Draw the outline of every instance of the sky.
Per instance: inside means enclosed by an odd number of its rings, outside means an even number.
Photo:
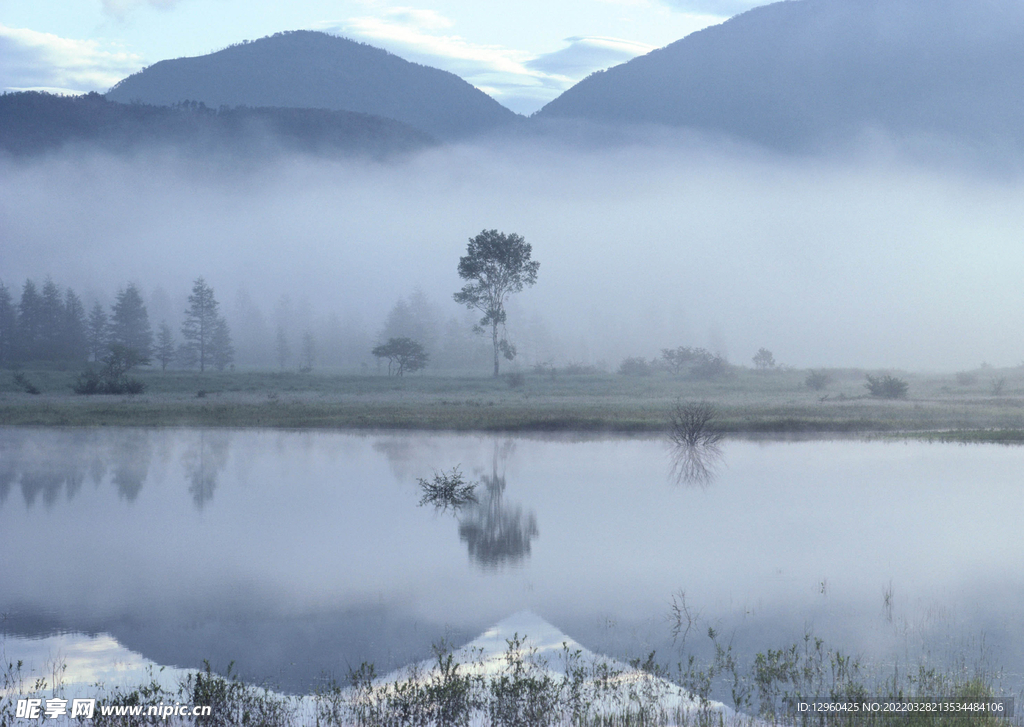
[[[40,90],[70,94],[106,91],[121,79],[160,60],[206,54],[244,40],[254,40],[280,31],[302,29],[322,30],[385,49],[405,59],[455,73],[518,113],[530,114],[591,73],[626,61],[765,2],[761,0],[522,0],[510,6],[461,0],[302,0],[286,3],[269,0],[63,0],[59,3],[30,0],[4,0],[0,5],[0,87],[3,91]]]

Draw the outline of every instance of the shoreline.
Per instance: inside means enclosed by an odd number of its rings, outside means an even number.
[[[24,398],[0,397],[0,426],[118,427],[182,427],[353,430],[379,429],[472,432],[660,434],[668,431],[672,402],[609,403],[590,401],[563,402],[423,401],[347,401],[300,398],[282,398],[260,402],[237,397],[210,395],[190,400],[173,397],[130,396],[82,397],[67,395]],[[993,410],[983,405],[951,408],[946,402],[848,402],[828,407],[758,403],[738,405],[709,400],[717,409],[716,428],[727,436],[882,436],[936,441],[1024,443],[1024,423],[1017,411]]]
[[[1024,443],[1024,368],[998,372],[1006,390],[993,394],[984,379],[971,386],[957,386],[952,374],[899,374],[909,381],[908,398],[888,399],[870,397],[865,390],[863,370],[833,370],[829,389],[814,391],[805,386],[806,371],[783,370],[764,373],[741,369],[719,379],[705,382],[666,374],[638,377],[615,374],[568,375],[528,374],[513,377],[422,375],[399,378],[375,375],[262,371],[242,372],[138,371],[146,392],[132,395],[72,394],[76,372],[40,369],[23,373],[42,393],[32,394],[20,389],[12,373],[0,371],[0,426],[70,426],[287,428],[292,429],[377,429],[498,432],[656,434],[668,431],[671,414],[678,402],[707,401],[716,409],[715,428],[726,435],[889,436],[945,441]]]

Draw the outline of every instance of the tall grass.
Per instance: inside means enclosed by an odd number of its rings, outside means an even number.
[[[226,675],[215,674],[208,663],[179,680],[177,688],[167,688],[151,673],[147,683],[106,691],[96,684],[101,704],[150,707],[169,704],[210,705],[210,716],[191,718],[148,716],[103,716],[98,706],[92,724],[110,727],[161,725],[300,727],[650,727],[748,727],[774,725],[797,727],[1003,727],[1024,722],[976,712],[842,712],[809,714],[795,709],[796,703],[815,701],[860,705],[874,701],[918,705],[939,702],[980,703],[995,697],[995,689],[981,677],[944,673],[922,666],[912,673],[873,678],[856,659],[807,634],[801,643],[758,653],[748,665],[741,664],[713,628],[706,633],[714,648],[710,660],[702,662],[691,656],[673,668],[660,665],[653,654],[631,661],[628,669],[606,659],[585,660],[581,652],[564,646],[556,664],[549,664],[518,634],[507,640],[507,648],[497,662],[482,655],[455,651],[445,641],[434,646],[434,658],[428,665],[410,667],[400,677],[380,678],[371,663],[351,670],[343,683],[326,677],[309,697],[288,696],[239,680],[229,665]],[[20,664],[8,663],[0,675],[0,727],[27,724],[14,716],[17,698],[63,694],[60,669],[54,671],[52,682],[41,678],[29,683]],[[723,691],[737,711],[713,702],[716,691]]]

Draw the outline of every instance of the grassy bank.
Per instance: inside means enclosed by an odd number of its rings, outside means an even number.
[[[26,368],[16,377],[12,371],[0,371],[0,424],[63,426],[201,426],[315,428],[395,428],[452,430],[657,432],[667,429],[670,411],[677,400],[708,400],[718,408],[718,424],[726,433],[903,433],[964,441],[1024,442],[1024,371],[1017,369],[982,373],[966,384],[953,375],[899,374],[910,384],[906,399],[877,399],[868,395],[862,370],[832,370],[827,388],[815,391],[804,383],[808,372],[796,370],[757,372],[741,369],[713,381],[699,381],[660,372],[650,375],[527,373],[512,377],[420,375],[395,378],[379,375],[273,372],[178,372],[140,371],[135,375],[146,385],[144,394],[79,396],[71,390],[79,372]],[[993,382],[1002,379],[1001,391],[994,393]],[[28,393],[26,382],[39,393]]]
[[[729,649],[719,650],[713,663],[681,662],[674,668],[657,664],[653,651],[645,661],[635,659],[628,666],[596,657],[588,660],[565,645],[556,665],[544,660],[518,634],[507,640],[508,649],[496,660],[475,659],[442,643],[434,647],[435,661],[410,667],[395,678],[378,677],[372,663],[351,669],[343,681],[325,675],[312,695],[293,696],[241,681],[228,665],[226,676],[215,673],[207,662],[204,669],[186,672],[173,687],[152,675],[149,683],[108,688],[95,683],[89,693],[99,698],[89,724],[122,727],[141,725],[257,725],[269,727],[671,727],[1019,727],[1021,720],[1009,716],[1011,700],[997,698],[997,689],[982,677],[946,674],[922,667],[911,673],[874,682],[853,659],[808,636],[803,643],[758,654],[750,666],[738,666]],[[23,722],[16,706],[19,699],[67,699],[60,665],[48,679],[27,680],[20,663],[0,666],[0,726]],[[735,703],[733,707],[712,700],[714,683],[722,682]],[[54,724],[81,724],[87,720],[63,718]],[[190,714],[193,705],[206,712],[196,718]],[[800,708],[800,704],[816,706],[813,714]],[[172,709],[184,704],[186,717]]]

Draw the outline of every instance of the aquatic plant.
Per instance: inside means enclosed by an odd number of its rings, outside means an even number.
[[[470,504],[478,503],[475,493],[476,483],[465,481],[457,465],[449,472],[435,473],[432,482],[418,477],[418,482],[423,493],[419,504],[420,506],[433,505],[436,511],[445,512],[450,508],[455,512]]]

